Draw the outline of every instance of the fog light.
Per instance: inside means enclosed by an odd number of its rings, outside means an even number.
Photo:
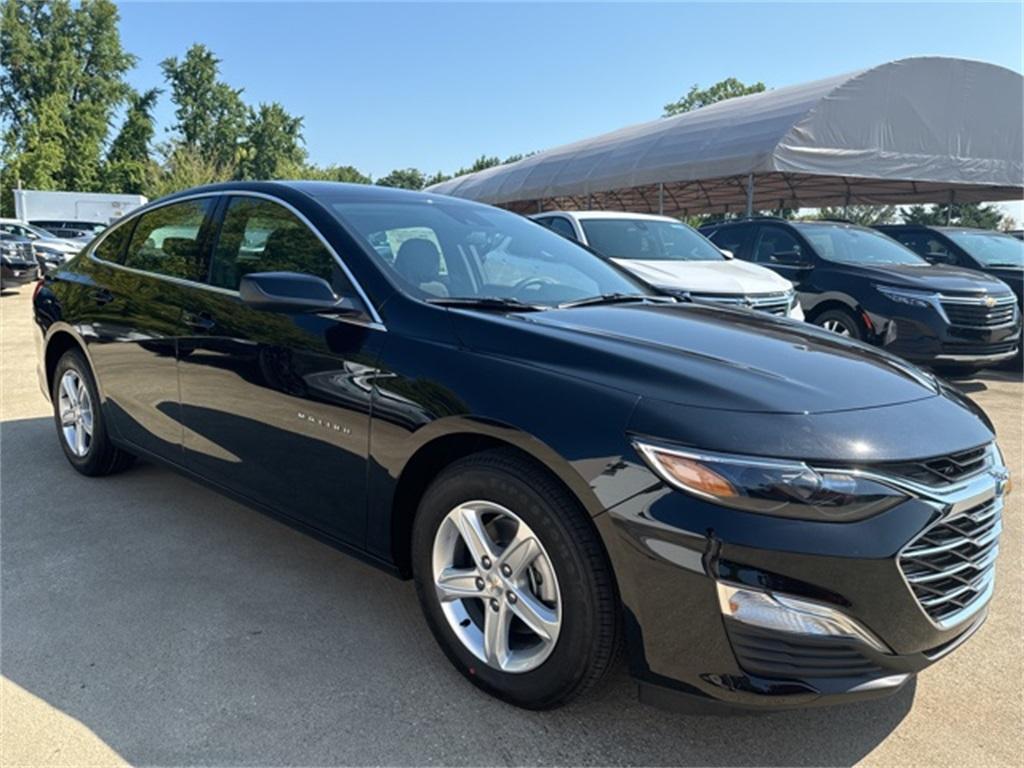
[[[882,653],[890,653],[889,649],[872,633],[855,620],[836,610],[823,605],[788,596],[738,587],[718,582],[717,587],[720,606],[723,615],[741,623],[771,631],[815,637],[839,637],[862,642]]]

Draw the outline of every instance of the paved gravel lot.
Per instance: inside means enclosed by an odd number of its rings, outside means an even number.
[[[975,639],[890,700],[831,709],[734,718],[684,716],[639,705],[624,670],[602,694],[553,713],[527,713],[493,701],[464,682],[436,648],[420,615],[411,587],[162,468],[146,464],[113,479],[89,480],[74,473],[61,455],[46,402],[36,388],[27,288],[0,298],[2,373],[0,400],[0,554],[2,561],[0,729],[2,765],[100,765],[123,761],[140,765],[507,764],[762,765],[886,764],[1020,765],[1024,753],[1022,637],[1022,389],[1018,373],[1000,372],[961,383],[993,417],[1019,486],[1007,510],[993,615]]]

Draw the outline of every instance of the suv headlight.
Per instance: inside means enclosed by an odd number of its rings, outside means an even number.
[[[738,510],[790,518],[836,522],[849,522],[861,520],[884,511],[906,500],[909,496],[897,489],[860,475],[854,470],[814,468],[803,462],[685,450],[636,441],[634,445],[655,473],[670,485],[698,498]]]
[[[934,307],[938,296],[934,292],[920,291],[900,287],[881,285],[876,284],[874,287],[883,295],[895,302],[911,306],[926,308],[929,307]]]

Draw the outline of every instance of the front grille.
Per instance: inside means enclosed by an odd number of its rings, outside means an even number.
[[[4,246],[5,256],[12,264],[16,264],[19,268],[31,266],[35,266],[36,261],[32,244],[27,242],[7,242]]]
[[[944,517],[924,531],[903,550],[899,557],[899,565],[919,604],[935,623],[942,623],[983,597],[993,578],[1001,528],[1002,498],[994,497],[967,510]]]
[[[695,300],[760,311],[779,316],[787,316],[792,300],[792,294],[786,292],[752,295],[704,294],[691,294],[691,298]]]
[[[874,465],[872,469],[931,487],[939,487],[948,485],[970,477],[992,465],[992,453],[988,445],[984,445],[951,454],[914,461]]]
[[[783,638],[778,635],[729,621],[727,623],[730,640],[739,665],[748,674],[770,678],[845,678],[873,676],[882,672],[881,668],[863,655],[854,644],[842,639]]]
[[[945,313],[952,325],[970,327],[996,327],[1013,323],[1016,316],[1016,298],[1011,294],[1000,296],[940,296],[940,302]],[[985,301],[994,302],[990,307]]]

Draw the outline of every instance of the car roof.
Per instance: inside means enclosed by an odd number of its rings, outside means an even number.
[[[438,194],[376,185],[325,181],[293,180],[280,181],[244,181],[226,182],[189,188],[153,201],[155,203],[203,193],[218,192],[259,192],[271,194],[288,190],[293,190],[314,198],[330,195],[340,200],[363,201],[391,201],[398,202],[430,199],[443,200],[448,203],[472,206],[479,206],[483,204]]]
[[[561,215],[572,217],[580,220],[597,219],[635,219],[680,223],[678,219],[667,216],[620,211],[598,210],[570,211],[556,210],[535,214],[530,218],[537,218],[542,216]]]

